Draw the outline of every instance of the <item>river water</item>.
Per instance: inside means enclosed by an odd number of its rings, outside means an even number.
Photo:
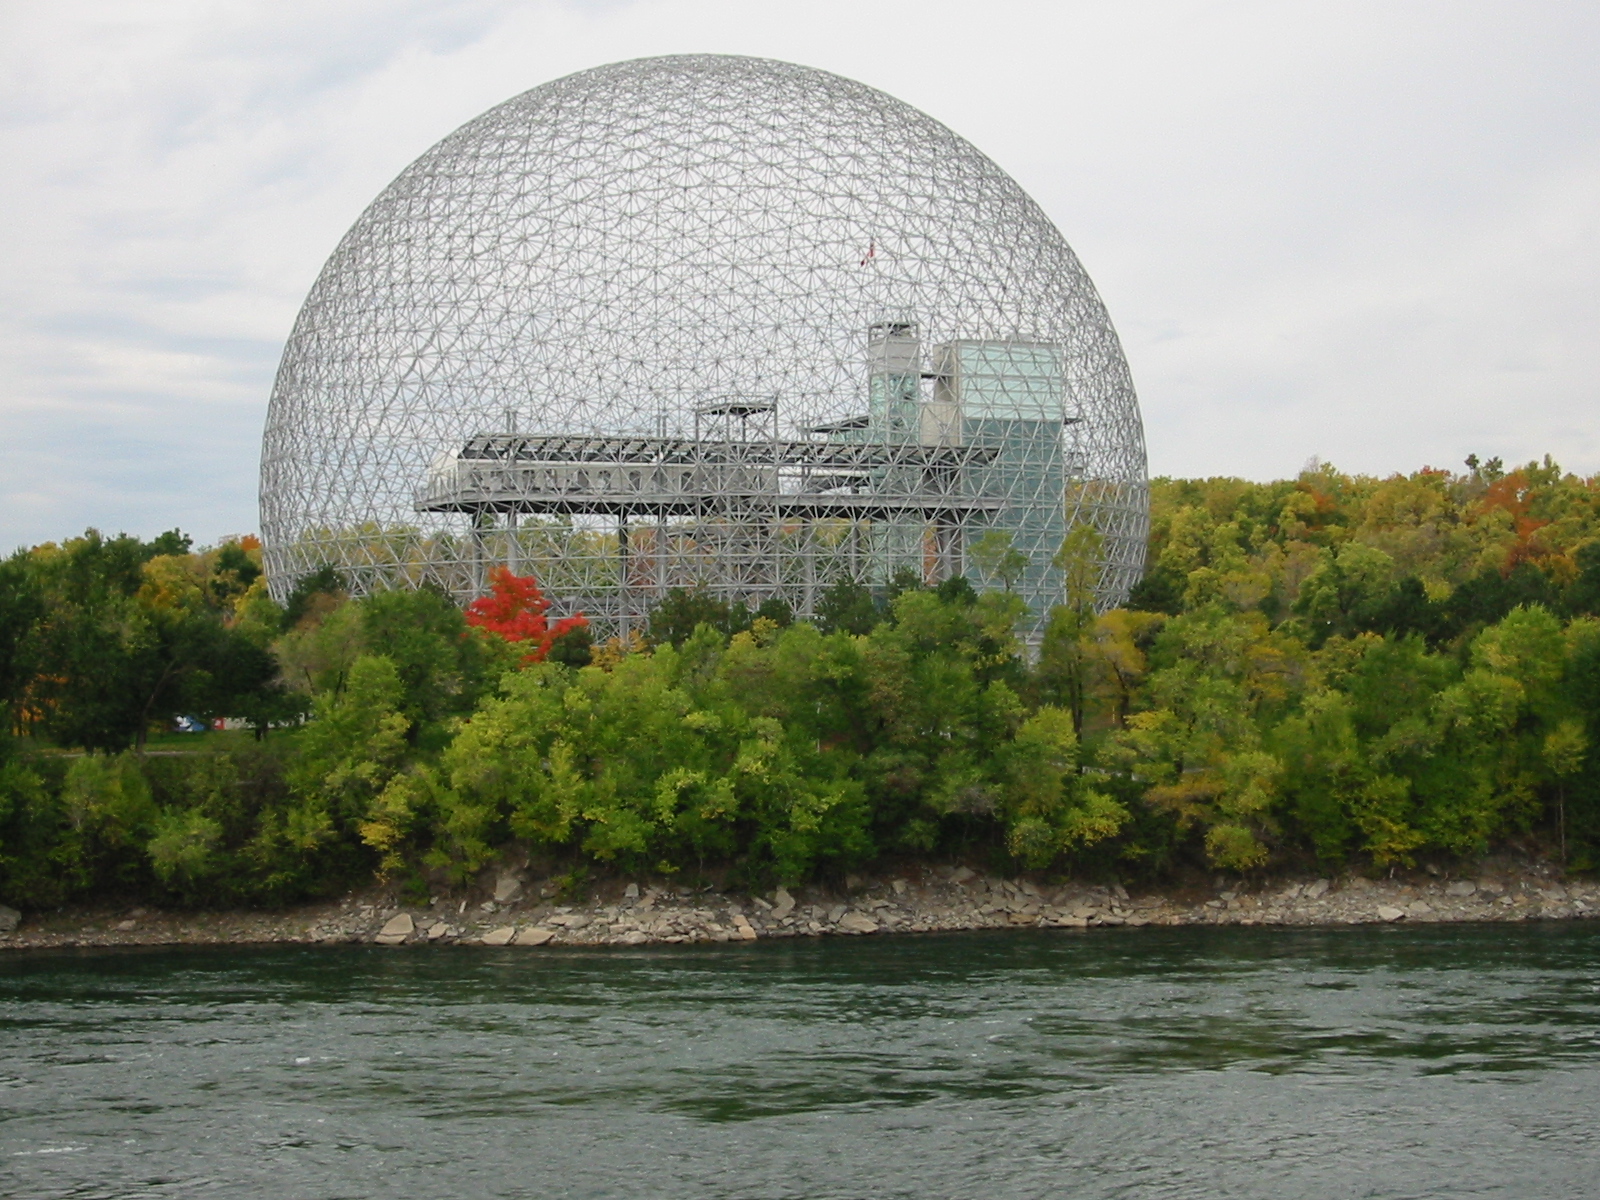
[[[0,958],[0,1194],[9,1197],[559,1197],[728,1198],[1273,1197],[1596,1197],[1600,1186],[1600,924],[1562,923],[1301,930],[1248,928],[1024,932],[627,949],[297,948],[12,953]]]

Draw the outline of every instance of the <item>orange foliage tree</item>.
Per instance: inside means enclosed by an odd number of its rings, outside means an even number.
[[[583,613],[559,620],[552,627],[545,617],[550,605],[533,576],[516,576],[506,567],[494,567],[489,574],[490,593],[472,602],[466,609],[465,618],[469,625],[486,631],[512,643],[532,643],[532,650],[521,659],[525,664],[544,660],[554,642],[568,632],[589,625]]]

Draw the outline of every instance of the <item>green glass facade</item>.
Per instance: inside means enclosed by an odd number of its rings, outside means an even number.
[[[1016,588],[1042,617],[1059,598],[1060,576],[1052,562],[1065,536],[1065,495],[1068,482],[1068,414],[1065,410],[1065,374],[1061,346],[1023,341],[963,340],[936,347],[933,409],[954,414],[964,444],[992,446],[997,452],[987,467],[974,470],[969,482],[975,493],[1002,501],[991,526],[1011,533],[1014,547],[1028,557],[1028,567]],[[965,533],[969,544],[986,530],[969,528]]]

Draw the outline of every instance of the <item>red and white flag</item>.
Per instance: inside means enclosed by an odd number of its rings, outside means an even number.
[[[867,263],[875,258],[875,239],[869,243],[869,248],[865,255],[860,262],[861,267],[867,265]]]

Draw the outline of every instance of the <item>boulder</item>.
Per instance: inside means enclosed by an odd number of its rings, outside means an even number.
[[[636,900],[640,894],[640,890],[636,882],[630,882],[624,890],[624,897],[629,900]]]
[[[780,920],[788,916],[793,911],[796,901],[786,888],[779,886],[774,893],[774,905],[772,913],[773,917]]]
[[[844,914],[837,919],[837,928],[844,932],[859,934],[870,934],[878,931],[878,924],[863,912],[851,911]]]
[[[1471,897],[1478,889],[1474,882],[1467,880],[1458,880],[1447,884],[1443,892],[1447,896],[1460,898]]]
[[[515,899],[520,895],[523,885],[521,878],[514,873],[507,873],[499,876],[494,891],[493,900],[499,904],[505,904]]]
[[[21,913],[17,910],[8,906],[0,905],[0,934],[9,934],[17,928],[21,919]]]
[[[1319,879],[1305,887],[1302,894],[1309,899],[1319,898],[1329,890],[1330,882],[1326,879]]]
[[[554,935],[554,930],[536,926],[522,929],[515,935],[514,944],[521,946],[539,946],[549,942]]]
[[[1378,918],[1383,921],[1388,922],[1396,921],[1402,918],[1406,915],[1404,910],[1390,906],[1379,906],[1376,911]]]
[[[380,944],[393,945],[402,943],[416,930],[412,916],[408,913],[403,912],[391,918],[383,927],[375,939]]]
[[[963,866],[952,872],[950,876],[950,882],[957,884],[962,884],[974,878],[975,872],[967,867]]]
[[[518,931],[512,926],[502,926],[484,934],[481,939],[484,945],[501,946],[509,944]]]

